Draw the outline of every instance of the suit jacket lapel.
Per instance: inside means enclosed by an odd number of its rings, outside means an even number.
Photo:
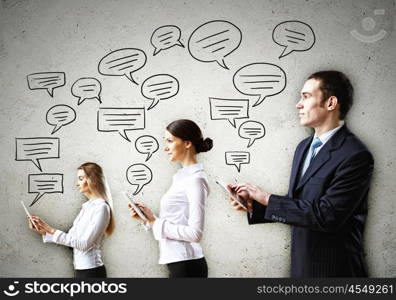
[[[343,142],[345,138],[350,132],[345,125],[337,131],[323,147],[319,152],[314,158],[311,164],[308,168],[304,175],[298,183],[295,190],[300,189],[308,180],[310,178],[314,175],[317,170],[331,158],[331,152],[336,149],[340,147]],[[301,169],[301,162],[299,167]]]
[[[329,160],[331,156],[328,147],[325,147],[329,145],[325,145],[314,158],[312,162],[309,166],[304,175],[299,182],[297,186],[296,190],[300,188],[306,183],[308,179],[312,177],[312,176],[323,164]]]
[[[298,179],[299,173],[299,171],[302,167],[304,157],[307,150],[312,141],[312,137],[306,139],[299,148],[298,152],[296,154],[295,158],[293,162],[290,181],[289,187],[289,196],[293,198],[293,192],[295,189],[296,183]]]

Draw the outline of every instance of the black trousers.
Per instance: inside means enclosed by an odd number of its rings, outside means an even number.
[[[102,265],[102,266],[90,269],[79,270],[75,270],[75,278],[107,278],[107,274],[106,269],[104,265]]]
[[[203,257],[204,258],[183,261],[171,263],[167,264],[167,265],[169,272],[169,278],[192,277],[196,277],[207,278],[208,276],[208,269],[206,261],[207,260]]]

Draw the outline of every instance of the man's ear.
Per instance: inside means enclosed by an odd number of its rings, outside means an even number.
[[[327,109],[328,111],[332,111],[336,109],[338,107],[339,107],[338,101],[337,97],[333,96],[330,96],[327,102]]]

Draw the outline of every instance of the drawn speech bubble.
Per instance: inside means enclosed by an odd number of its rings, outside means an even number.
[[[154,31],[151,37],[151,43],[155,50],[154,51],[153,56],[154,56],[160,52],[160,51],[168,49],[174,46],[179,46],[184,48],[185,47],[181,42],[180,40],[181,36],[181,31],[179,27],[171,25],[166,25],[158,28]]]
[[[241,68],[234,74],[233,81],[235,88],[243,94],[249,95],[260,96],[253,106],[254,107],[262,103],[266,97],[277,95],[285,89],[286,85],[286,74],[279,66],[268,63],[252,63]]]
[[[47,90],[48,94],[52,97],[53,97],[53,90],[60,87],[65,85],[66,81],[65,74],[64,72],[42,72],[40,73],[34,73],[27,76],[27,78],[28,86],[30,90],[43,89]]]
[[[145,161],[148,161],[151,157],[159,148],[159,144],[157,140],[152,136],[148,135],[144,135],[135,140],[135,147],[138,152],[143,154],[147,154],[147,157]]]
[[[127,172],[126,170],[126,175],[128,182],[132,185],[137,185],[137,187],[133,195],[137,194],[141,191],[144,186],[151,182],[152,178],[152,171],[146,165],[138,163],[139,164],[134,164],[128,167]]]
[[[225,152],[225,160],[227,165],[234,165],[237,169],[239,173],[240,171],[242,163],[243,164],[249,164],[250,162],[250,154],[249,152],[241,151],[227,151],[229,152]]]
[[[87,99],[96,99],[101,103],[102,103],[100,95],[102,90],[101,83],[95,78],[79,78],[72,86],[71,91],[72,95],[78,98],[78,106],[82,103]]]
[[[103,75],[114,76],[121,76],[125,75],[129,80],[135,84],[139,84],[133,79],[132,74],[143,67],[146,63],[147,58],[145,52],[139,49],[131,48],[125,48],[116,50],[108,54],[101,59],[99,63],[98,68],[99,73]]]
[[[31,207],[33,205],[43,196],[46,194],[55,193],[63,193],[63,174],[55,173],[42,173],[40,174],[32,174],[28,175],[28,193],[37,193],[35,198],[29,206]]]
[[[227,21],[217,20],[205,23],[194,30],[189,39],[188,44],[188,49],[192,57],[202,62],[212,62],[216,61],[220,66],[226,69],[229,69],[225,63],[224,58],[226,57],[238,48],[242,39],[242,34],[239,28]]]
[[[71,107],[67,105],[55,105],[48,110],[46,114],[46,120],[48,124],[54,126],[54,128],[51,134],[53,134],[58,131],[61,127],[69,124],[73,122],[76,118],[76,114],[75,110]]]
[[[231,125],[236,129],[236,119],[242,119],[249,118],[249,99],[226,99],[209,97],[210,107],[210,114],[212,120],[228,120]]]
[[[59,138],[45,137],[36,137],[34,138],[16,138],[16,161],[32,161],[35,166],[42,172],[42,169],[40,164],[40,160],[43,159],[59,158]]]
[[[310,25],[300,21],[286,21],[277,25],[274,29],[272,34],[272,38],[275,43],[279,45],[284,47],[283,51],[279,57],[280,58],[284,57],[294,51],[306,51],[312,48],[315,42],[315,35]]]
[[[177,94],[179,90],[179,84],[178,80],[174,77],[170,75],[166,74],[157,74],[146,79],[143,83],[141,87],[141,92],[144,97],[148,99],[153,100],[148,109],[149,110],[155,107],[159,102],[161,100],[169,99]]]
[[[263,124],[259,122],[255,121],[247,121],[243,123],[242,123],[239,128],[238,133],[241,138],[248,139],[249,141],[248,146],[247,144],[248,149],[255,141],[256,140],[264,137],[265,135],[265,128]]]
[[[145,129],[145,112],[144,108],[100,108],[97,114],[97,125],[98,131],[105,132],[118,132],[125,140],[130,141],[125,131],[134,130]]]

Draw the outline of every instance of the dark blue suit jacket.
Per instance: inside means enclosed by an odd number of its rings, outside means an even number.
[[[312,137],[305,139],[297,146],[293,160],[289,190],[286,196],[271,195],[268,206],[264,206],[255,201],[253,207],[253,214],[248,216],[249,224],[262,223],[270,221],[275,221],[293,225],[291,255],[291,277],[367,277],[363,255],[363,234],[367,211],[367,198],[374,162],[372,155],[364,144],[344,125],[330,139],[322,148],[315,157],[303,177],[299,180],[299,174],[312,139]]]

